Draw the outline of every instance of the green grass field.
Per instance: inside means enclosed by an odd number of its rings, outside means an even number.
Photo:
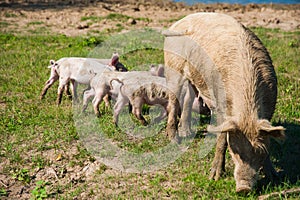
[[[272,123],[282,125],[286,128],[287,139],[283,144],[272,140],[271,157],[276,168],[280,173],[280,179],[270,184],[262,175],[255,190],[246,196],[240,196],[235,193],[235,182],[233,176],[233,164],[228,154],[226,166],[227,172],[222,180],[216,181],[207,180],[213,156],[213,151],[204,158],[199,158],[199,150],[201,146],[202,137],[196,137],[186,152],[173,163],[157,171],[146,173],[123,173],[116,171],[105,165],[97,163],[95,158],[88,152],[81,142],[77,129],[74,123],[72,104],[68,98],[64,97],[60,108],[55,105],[57,87],[57,83],[50,89],[44,100],[40,100],[39,96],[45,82],[49,76],[49,60],[73,56],[87,57],[96,46],[107,40],[112,36],[101,34],[89,38],[83,37],[67,37],[63,35],[45,35],[41,34],[21,35],[0,32],[0,172],[0,199],[14,199],[20,197],[26,199],[42,199],[46,198],[63,199],[89,199],[199,199],[255,199],[261,195],[300,187],[300,89],[300,31],[286,32],[275,29],[253,28],[252,30],[257,34],[269,51],[274,63],[278,78],[278,104]],[[123,132],[116,129],[111,122],[111,111],[101,108],[103,115],[101,119],[92,119],[104,127],[105,136],[115,142],[120,148],[135,152],[144,152],[151,151],[169,142],[162,133],[145,139],[134,140]],[[144,50],[136,50],[121,57],[123,63],[131,70],[138,65],[163,62],[162,51],[158,49],[145,48]],[[93,174],[88,176],[84,175],[86,166],[96,166]],[[300,193],[292,193],[288,198],[300,198]],[[274,199],[286,199],[283,195]]]

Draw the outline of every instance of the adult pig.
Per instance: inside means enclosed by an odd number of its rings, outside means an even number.
[[[256,182],[257,172],[262,166],[269,176],[276,173],[270,162],[268,151],[271,137],[284,138],[284,128],[280,126],[275,127],[271,125],[270,121],[274,112],[277,95],[277,79],[271,59],[266,49],[255,34],[231,17],[223,14],[211,13],[197,13],[189,15],[172,25],[165,33],[165,75],[167,79],[168,88],[174,90],[174,95],[169,95],[167,134],[174,138],[177,133],[177,114],[179,106],[178,97],[184,82],[187,78],[197,89],[201,97],[210,108],[216,117],[216,124],[207,128],[210,133],[218,133],[215,156],[212,165],[210,178],[218,179],[224,170],[225,162],[225,153],[227,146],[235,165],[234,174],[237,192],[247,192],[251,191]]]

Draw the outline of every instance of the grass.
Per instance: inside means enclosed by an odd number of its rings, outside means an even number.
[[[97,22],[107,19],[105,20],[118,21],[123,22],[127,22],[127,20],[131,18],[138,21],[143,21],[150,22],[150,19],[141,17],[133,17],[126,15],[118,13],[111,13],[106,16],[102,17],[92,15],[90,16],[85,16],[81,18],[81,21],[88,21]]]
[[[27,23],[27,26],[34,25],[40,25],[44,24],[44,22],[38,21],[35,21]]]
[[[10,23],[1,21],[0,24],[0,28],[2,28],[6,27],[10,25]]]
[[[189,149],[173,163],[154,172],[146,173],[123,173],[117,172],[102,164],[96,166],[94,175],[88,179],[83,174],[76,176],[76,172],[81,173],[86,166],[93,166],[95,159],[83,144],[79,126],[74,123],[74,114],[71,103],[66,97],[59,108],[55,104],[57,83],[51,88],[43,101],[38,99],[43,85],[50,73],[47,68],[50,59],[58,59],[62,57],[75,56],[88,57],[95,49],[96,45],[108,45],[116,39],[123,39],[127,41],[126,37],[116,36],[109,37],[102,34],[91,37],[67,37],[63,35],[37,35],[26,36],[0,33],[0,65],[1,72],[0,77],[0,176],[12,181],[21,188],[26,185],[28,194],[33,198],[45,198],[70,199],[80,196],[84,198],[129,199],[155,198],[168,199],[256,199],[258,195],[270,193],[290,188],[300,187],[299,175],[300,117],[300,97],[299,84],[300,46],[299,42],[300,32],[285,32],[275,29],[253,28],[254,32],[259,36],[269,51],[275,65],[278,78],[278,104],[273,120],[273,124],[283,124],[287,129],[287,141],[282,144],[273,141],[271,151],[272,159],[278,170],[285,170],[282,174],[282,180],[270,184],[262,178],[257,185],[257,190],[246,196],[240,196],[235,193],[235,182],[233,176],[233,165],[228,154],[226,166],[227,172],[224,178],[219,181],[208,180],[209,169],[213,156],[213,152],[202,158],[198,157],[202,139],[199,134],[191,143]],[[92,130],[101,128],[103,135],[95,135],[96,139],[104,136],[112,141],[119,148],[135,153],[145,153],[154,151],[167,144],[169,140],[162,134],[155,134],[145,138],[135,139],[129,135],[125,134],[124,129],[118,130],[112,124],[111,111],[101,107],[103,116],[100,120],[93,117],[91,107],[87,112],[91,114],[80,118],[93,125]],[[121,61],[131,70],[146,63],[163,63],[162,49],[150,47],[132,40],[128,46],[121,46]],[[0,197],[12,196],[13,192],[0,183]],[[40,174],[50,169],[55,170],[58,180],[53,176]],[[164,131],[165,123],[153,127],[154,132]],[[110,18],[119,20],[127,17],[120,15],[111,15]],[[109,158],[117,154],[113,151],[104,152]],[[134,134],[143,132],[143,128],[137,126]],[[119,120],[129,120],[124,112]],[[290,198],[299,198],[299,194],[291,194]],[[142,162],[156,162],[150,159]],[[141,48],[132,48],[138,44]],[[143,167],[142,163],[135,161]]]
[[[176,18],[169,19],[159,20],[160,23],[167,22],[171,23],[175,23],[175,22],[180,20],[186,16],[184,15]]]
[[[12,13],[7,12],[3,15],[8,18],[13,18],[17,17],[17,15],[13,13]]]

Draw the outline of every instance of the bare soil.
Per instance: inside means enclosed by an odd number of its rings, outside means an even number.
[[[232,16],[246,26],[254,27],[278,28],[288,31],[292,31],[300,28],[300,4],[292,5],[264,4],[233,5],[227,4],[200,4],[189,6],[182,3],[174,3],[166,1],[148,1],[142,4],[141,1],[130,1],[132,0],[122,1],[113,0],[101,2],[83,4],[76,2],[70,4],[66,3],[57,4],[52,3],[10,3],[0,2],[0,19],[1,25],[0,27],[2,32],[15,32],[24,34],[32,32],[32,30],[44,28],[49,33],[58,33],[73,36],[84,35],[102,32],[112,32],[120,27],[124,30],[148,27],[160,29],[166,28],[182,17],[191,13],[200,12],[215,12],[224,13]],[[111,19],[107,17],[110,13],[115,13],[124,15],[122,19]]]

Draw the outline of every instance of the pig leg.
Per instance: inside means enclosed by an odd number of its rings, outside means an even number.
[[[108,108],[110,108],[110,99],[109,95],[105,95],[103,99],[105,103],[105,107]]]
[[[114,110],[113,123],[114,123],[117,128],[118,126],[118,118],[119,114],[124,106],[128,103],[128,101],[122,98],[120,100],[118,97],[118,101],[115,103]]]
[[[61,103],[63,93],[64,87],[68,84],[69,80],[66,80],[62,78],[61,77],[60,81],[57,94],[57,105],[59,106]]]
[[[82,111],[83,113],[86,109],[87,108],[89,99],[91,99],[91,97],[95,96],[95,92],[94,89],[91,89],[84,92],[83,102],[83,106]]]
[[[106,95],[103,93],[99,93],[101,94],[96,94],[94,98],[92,104],[93,102],[94,111],[97,117],[101,117],[100,116],[99,106],[103,99],[103,97]]]
[[[225,158],[226,150],[228,145],[227,140],[227,134],[229,133],[221,133],[217,134],[217,141],[214,159],[212,165],[210,176],[210,179],[218,180],[222,175],[225,170]],[[215,113],[216,120],[217,124],[221,124],[224,122],[225,118],[224,112],[223,101],[221,101],[216,104],[219,106],[212,106],[214,105],[212,102],[210,103],[213,113]],[[218,88],[217,87],[215,92],[214,90],[215,95],[218,97],[223,91]],[[210,102],[204,99],[202,99],[206,102]]]
[[[147,121],[145,119],[142,115],[142,107],[144,102],[142,98],[138,96],[134,96],[136,97],[133,97],[132,102],[132,112],[141,123],[141,124],[145,126],[146,124],[147,126]]]
[[[178,130],[177,117],[179,110],[178,111],[179,104],[175,94],[170,94],[169,100],[169,104],[167,110],[168,114],[168,118],[166,132],[167,130],[167,135],[170,139],[174,139],[176,136],[176,131]]]
[[[192,89],[188,84],[187,86],[187,90],[183,100],[183,104],[182,111],[180,118],[179,131],[179,135],[185,137],[191,135],[190,122],[191,124],[191,113],[193,101],[195,97],[194,93],[193,93]]]
[[[71,79],[71,89],[73,97],[74,103],[78,101],[77,90],[77,86],[78,84],[75,80]]]
[[[180,108],[179,100],[178,99],[180,96],[183,84],[185,80],[178,72],[172,71],[172,69],[168,68],[166,68],[166,73],[167,81],[168,79],[167,85],[170,91],[171,91],[169,95],[169,101],[167,109],[168,115],[167,126],[166,131],[168,136],[171,140],[175,139],[176,142],[179,142],[178,134],[177,129],[178,131],[178,122],[177,118]]]
[[[46,82],[44,87],[41,93],[40,98],[42,100],[46,94],[48,89],[54,84],[54,82],[58,80],[58,76],[54,76],[56,77],[53,77]]]
[[[68,83],[65,87],[64,89],[65,93],[69,98],[71,101],[72,99],[72,95],[70,91],[70,85],[69,84],[71,83]]]
[[[227,147],[227,139],[226,141],[227,134],[225,133],[219,133],[217,137],[217,142],[216,147],[215,154],[210,174],[210,179],[218,180],[221,176],[225,170],[225,155]]]
[[[141,123],[144,127],[145,126],[147,125],[147,121],[145,119],[142,115],[142,105],[135,107],[134,105],[133,108],[133,112],[135,113],[133,113]]]

